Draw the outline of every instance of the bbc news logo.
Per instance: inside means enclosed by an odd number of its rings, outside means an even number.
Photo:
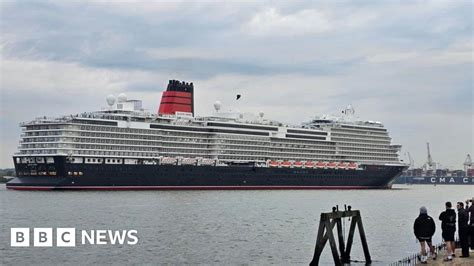
[[[56,228],[54,235],[53,228],[33,228],[33,233],[31,237],[30,232],[30,228],[11,228],[11,247],[29,247],[31,243],[31,239],[34,247],[53,247],[53,243],[55,238],[55,246],[60,247],[74,247],[78,244],[85,245],[136,245],[138,242],[138,230],[79,230],[79,236],[76,241],[76,228]]]

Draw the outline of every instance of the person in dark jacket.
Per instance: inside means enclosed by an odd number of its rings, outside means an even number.
[[[451,202],[446,202],[445,207],[446,205],[446,210],[440,214],[439,218],[442,222],[441,226],[442,230],[442,237],[446,244],[447,250],[447,256],[444,261],[452,261],[455,248],[454,237],[456,229],[456,214],[452,207]]]
[[[421,263],[427,263],[427,258],[428,258],[425,244],[428,245],[433,259],[436,259],[436,253],[434,248],[432,244],[432,237],[436,230],[436,226],[433,218],[428,215],[426,207],[420,207],[420,214],[416,219],[414,223],[413,230],[414,228],[414,233],[420,244],[421,250],[421,255],[420,259]]]
[[[458,235],[462,251],[462,253],[461,257],[469,257],[469,250],[468,233],[468,229],[469,213],[464,209],[464,205],[462,201],[457,203],[458,217]]]
[[[474,250],[474,198],[470,200],[467,200],[466,203],[466,211],[467,209],[470,216],[469,225],[469,229],[470,246],[471,250]],[[469,203],[470,201],[471,205],[469,207]]]

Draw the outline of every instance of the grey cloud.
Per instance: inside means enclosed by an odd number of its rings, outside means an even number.
[[[264,7],[259,7],[253,10],[248,7],[224,17],[219,15],[219,5],[209,5],[198,8],[192,5],[182,5],[175,10],[158,13],[153,17],[117,13],[103,5],[74,3],[62,4],[55,2],[17,2],[5,5],[2,14],[3,18],[2,29],[8,36],[13,36],[14,41],[6,44],[4,48],[4,55],[18,57],[32,57],[38,59],[79,62],[87,66],[110,68],[108,67],[161,71],[171,67],[171,73],[177,69],[186,74],[192,73],[209,76],[220,73],[260,74],[277,73],[288,71],[311,75],[319,73],[339,72],[339,68],[332,64],[306,63],[307,59],[293,61],[297,66],[291,67],[288,63],[288,55],[295,50],[331,50],[342,53],[353,52],[352,57],[361,57],[366,44],[390,46],[401,46],[405,49],[415,49],[420,46],[434,48],[447,45],[453,36],[464,35],[473,28],[471,24],[464,22],[472,14],[462,6],[450,9],[458,14],[454,20],[449,12],[442,12],[440,16],[422,17],[396,12],[386,17],[389,8],[397,9],[393,2],[387,7],[367,1],[364,7],[384,16],[362,29],[336,29],[321,36],[311,34],[289,38],[267,36],[266,38],[253,38],[240,31],[240,26],[250,19],[253,13],[261,11]],[[151,58],[143,51],[163,47],[180,47],[184,49],[195,46],[224,51],[229,45],[237,54],[228,54],[219,60],[204,58],[181,58],[169,59]],[[280,2],[281,12],[286,13],[296,12],[304,8],[311,8],[332,13],[335,20],[342,19],[361,9],[358,5],[344,4],[336,4],[328,9],[326,5],[312,5],[305,2],[290,6]],[[427,30],[431,24],[442,23],[448,18],[457,22],[456,27],[448,32],[431,33]],[[286,52],[276,54],[271,52],[272,48]],[[335,55],[328,54],[326,60]],[[401,21],[397,16],[405,18]]]
[[[239,62],[236,60],[221,60],[198,58],[184,58],[154,59],[142,58],[138,57],[125,57],[125,59],[115,57],[106,59],[104,58],[93,59],[87,62],[90,66],[107,68],[126,69],[137,69],[147,71],[160,71],[182,76],[187,76],[192,79],[197,78],[209,78],[217,75],[229,73],[235,73],[245,75],[265,75],[289,73],[296,73],[312,75],[335,75],[340,74],[357,64],[362,59],[355,59],[327,62],[318,60],[296,64],[286,64],[282,65],[268,64],[263,64],[256,62]]]
[[[441,148],[454,150],[460,155],[441,159],[454,163],[463,159],[464,153],[472,151],[472,145],[466,148],[466,138],[472,135],[472,121],[465,121],[466,113],[472,113],[472,60],[453,61],[449,55],[461,53],[456,44],[470,44],[465,53],[472,52],[472,1],[443,2],[413,1],[403,4],[397,1],[337,1],[317,2],[313,1],[215,4],[211,3],[168,3],[170,7],[138,1],[133,9],[123,3],[103,4],[91,2],[31,1],[2,1],[1,6],[1,51],[3,59],[45,62],[70,63],[84,70],[76,75],[106,70],[108,76],[97,85],[97,91],[108,82],[115,83],[102,93],[114,93],[121,89],[150,98],[149,102],[155,105],[159,98],[158,92],[166,86],[167,79],[177,78],[195,82],[201,100],[211,102],[219,97],[233,98],[234,88],[244,89],[247,107],[253,110],[269,110],[267,114],[289,122],[300,122],[315,112],[334,112],[351,102],[364,117],[381,120],[390,127],[395,137],[413,154],[422,156],[424,151],[423,143],[429,138]],[[37,115],[48,115],[96,109],[101,105],[103,99],[89,99],[83,103],[68,92],[73,89],[62,82],[42,95],[16,92],[16,87],[7,87],[1,83],[3,109],[6,105],[13,115],[7,120],[1,120],[3,132],[16,132],[17,120],[25,120]],[[282,16],[290,16],[306,10],[315,10],[321,13],[331,27],[324,31],[296,35],[274,34],[252,34],[247,27],[252,17],[272,7]],[[450,120],[460,136],[448,142],[441,132],[446,129],[437,119]],[[373,57],[386,57],[392,53],[409,53],[415,56],[374,62]],[[448,51],[448,56],[434,65],[421,60]],[[17,140],[16,134],[9,134],[3,143],[15,143],[8,152],[13,153]],[[150,51],[174,49],[174,54],[154,54]],[[21,87],[49,86],[53,84],[36,84],[25,82]],[[58,67],[51,70],[51,77],[62,74]],[[91,87],[98,75],[93,75],[86,79]],[[28,69],[24,70],[22,79],[29,81]],[[1,164],[11,164],[11,159],[2,159]],[[425,136],[424,128],[428,128],[430,132]],[[195,50],[205,52],[191,54]]]

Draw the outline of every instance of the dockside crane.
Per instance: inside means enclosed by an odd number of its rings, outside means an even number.
[[[430,151],[430,145],[428,141],[427,143],[427,161],[424,166],[425,170],[436,170],[436,164],[433,160]]]
[[[470,154],[467,154],[467,156],[463,165],[464,165],[464,171],[466,171],[467,173],[468,169],[471,169],[473,165],[472,160]]]
[[[414,160],[409,152],[407,152],[408,157],[409,161],[409,167],[410,169],[414,168],[414,164],[415,164]]]

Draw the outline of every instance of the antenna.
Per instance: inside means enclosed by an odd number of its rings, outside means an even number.
[[[355,113],[355,111],[354,107],[350,104],[341,112],[344,114],[343,119],[351,121],[352,119],[353,121],[353,117]]]

